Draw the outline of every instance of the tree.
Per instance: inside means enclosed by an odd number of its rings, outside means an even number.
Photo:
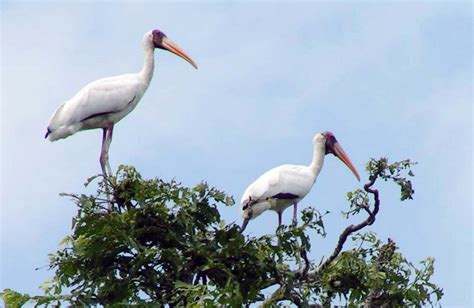
[[[323,215],[311,207],[302,211],[302,225],[280,226],[274,235],[266,235],[258,238],[241,235],[239,226],[222,222],[218,207],[234,205],[234,200],[222,192],[203,183],[189,189],[176,182],[165,182],[159,179],[146,180],[131,166],[120,166],[115,177],[105,178],[98,176],[88,179],[86,185],[98,180],[98,189],[95,195],[64,194],[73,199],[79,210],[73,220],[73,233],[62,240],[60,249],[50,256],[50,269],[55,271],[54,277],[42,286],[45,293],[39,296],[32,296],[7,289],[1,294],[7,306],[19,307],[30,300],[37,305],[59,303],[76,305],[167,304],[171,306],[210,307],[222,305],[235,307],[257,303],[266,307],[290,303],[299,307],[329,306],[335,302],[350,306],[385,307],[412,305],[419,306],[439,301],[443,294],[442,289],[430,281],[434,268],[434,259],[430,256],[417,267],[403,257],[393,240],[381,241],[372,232],[360,233],[362,229],[374,223],[381,204],[375,184],[381,180],[394,182],[401,187],[401,200],[411,199],[414,193],[411,181],[413,163],[407,160],[389,164],[386,158],[369,161],[367,165],[368,183],[347,195],[350,207],[345,217],[355,215],[366,216],[359,224],[348,226],[341,234],[331,255],[318,264],[308,258],[311,249],[310,235],[325,236]],[[349,237],[352,241],[352,249],[342,250]],[[109,201],[113,204],[114,212],[108,213]],[[106,196],[110,190],[111,202]]]

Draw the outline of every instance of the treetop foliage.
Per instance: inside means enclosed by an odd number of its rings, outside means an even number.
[[[218,208],[234,205],[234,199],[203,182],[190,189],[175,181],[168,182],[158,179],[145,179],[131,166],[120,166],[115,176],[106,178],[99,176],[89,178],[85,185],[97,182],[97,191],[94,195],[76,194],[62,194],[71,197],[79,210],[72,221],[72,233],[62,240],[58,251],[50,255],[50,269],[56,273],[53,278],[42,285],[44,295],[32,296],[7,289],[1,295],[7,307],[20,307],[29,300],[37,306],[47,304],[120,306],[125,304],[212,307],[223,305],[234,307],[252,304],[273,306],[290,303],[300,307],[327,306],[336,301],[353,307],[364,305],[368,307],[410,305],[419,306],[439,301],[443,294],[441,289],[431,281],[435,261],[430,256],[417,267],[403,257],[392,240],[380,241],[373,232],[357,232],[374,223],[380,207],[379,192],[373,187],[377,180],[392,181],[401,187],[401,200],[412,199],[414,192],[411,181],[413,163],[408,160],[389,164],[387,159],[371,160],[367,163],[368,183],[361,189],[348,193],[349,209],[346,215],[365,216],[361,223],[348,226],[341,234],[333,252],[318,264],[310,259],[311,243],[310,236],[325,236],[323,215],[311,207],[301,211],[301,225],[280,226],[275,234],[253,237],[240,234],[240,226],[223,222]],[[352,239],[352,248],[342,251],[347,238]],[[112,201],[113,212],[107,210]]]

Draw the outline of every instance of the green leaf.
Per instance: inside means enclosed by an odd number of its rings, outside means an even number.
[[[30,296],[26,294],[24,294],[14,291],[10,289],[4,289],[2,293],[0,293],[0,296],[4,302],[6,308],[13,307],[11,308],[21,307],[30,300]]]

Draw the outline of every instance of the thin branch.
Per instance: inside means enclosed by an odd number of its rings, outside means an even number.
[[[371,210],[370,212],[369,206],[365,205],[360,205],[360,207],[364,209],[368,214],[369,216],[373,216],[373,214]]]
[[[339,237],[338,242],[333,252],[321,265],[318,269],[309,273],[310,278],[314,278],[318,276],[340,253],[347,239],[351,234],[360,230],[367,226],[371,225],[375,222],[375,218],[379,210],[380,201],[379,198],[379,193],[377,189],[372,188],[379,174],[377,173],[371,176],[368,183],[364,185],[364,190],[374,196],[374,207],[373,211],[368,210],[369,216],[365,220],[360,223],[356,225],[352,224],[345,228]]]
[[[304,279],[305,279],[309,270],[310,266],[310,261],[309,261],[307,256],[307,252],[306,250],[302,250],[300,254],[303,259],[305,263],[305,265],[302,272],[301,278]]]

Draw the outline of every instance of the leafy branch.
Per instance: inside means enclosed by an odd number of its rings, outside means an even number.
[[[50,269],[54,271],[54,277],[43,285],[44,295],[32,296],[7,289],[0,294],[8,307],[20,307],[30,301],[36,305],[63,304],[75,306],[107,305],[163,305],[200,307],[256,305],[270,306],[285,302],[301,307],[330,305],[336,296],[344,299],[347,305],[364,306],[393,305],[422,305],[440,300],[443,294],[441,289],[431,282],[434,266],[434,258],[428,258],[417,268],[403,257],[392,240],[383,243],[372,233],[357,233],[375,222],[381,203],[375,184],[380,179],[394,182],[401,188],[401,200],[411,199],[414,192],[410,179],[412,163],[408,160],[389,164],[386,158],[367,163],[368,182],[364,187],[348,194],[349,210],[345,217],[362,214],[368,215],[358,224],[350,225],[343,230],[330,256],[318,263],[310,259],[311,243],[309,234],[326,235],[323,219],[325,215],[311,208],[302,211],[302,224],[278,227],[275,235],[256,237],[242,236],[238,225],[223,223],[218,208],[234,205],[234,200],[223,192],[204,183],[188,188],[175,181],[168,182],[158,179],[145,179],[131,166],[120,166],[115,176],[106,178],[98,176],[89,179],[86,184],[98,183],[95,195],[75,194],[63,194],[73,200],[78,210],[72,222],[72,233],[63,239],[57,252],[50,255]],[[343,251],[344,244],[352,237],[353,249]]]
[[[380,178],[386,181],[392,180],[401,187],[401,200],[411,199],[414,192],[411,181],[403,177],[402,172],[408,169],[407,176],[415,176],[411,170],[411,166],[416,164],[406,160],[389,164],[387,158],[382,158],[378,160],[372,159],[368,162],[366,169],[369,174],[369,181],[364,186],[364,192],[359,189],[352,193],[348,193],[348,198],[351,210],[346,216],[350,214],[358,214],[363,209],[368,215],[366,219],[356,225],[350,225],[345,228],[339,237],[339,240],[331,256],[327,258],[317,271],[311,274],[316,275],[320,272],[338,256],[342,249],[349,235],[373,224],[380,209],[379,191],[373,187],[377,179]],[[369,193],[373,198],[373,209],[371,209],[368,203],[368,197]]]

